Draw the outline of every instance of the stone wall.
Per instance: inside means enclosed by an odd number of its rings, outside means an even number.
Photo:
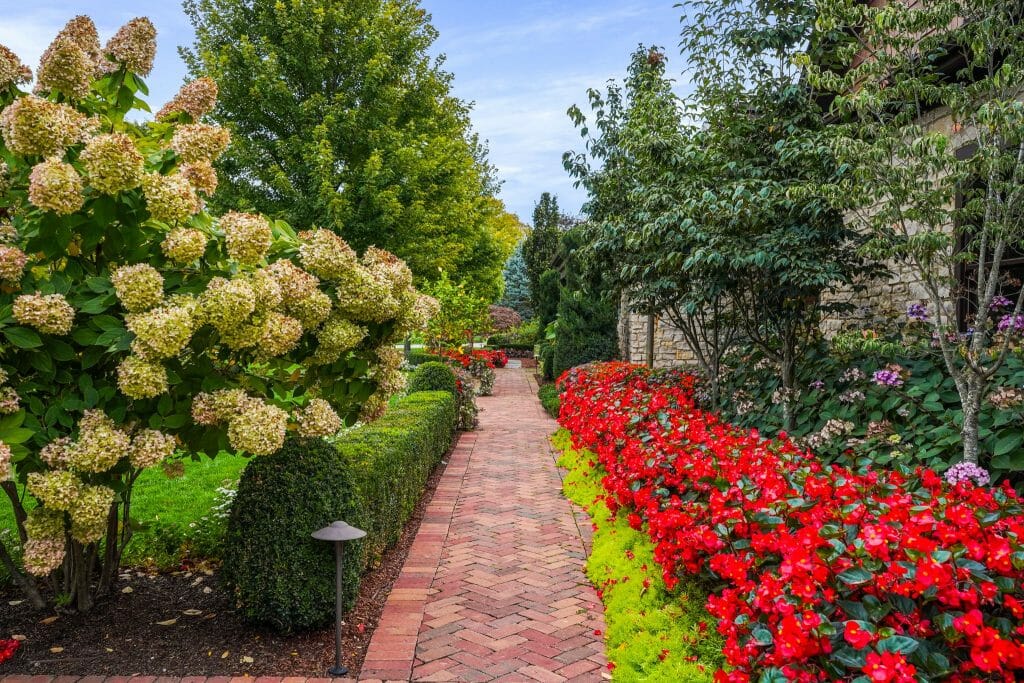
[[[667,320],[655,317],[654,367],[695,366],[695,359],[681,332]],[[647,360],[647,344],[648,316],[632,313],[628,316],[628,338],[620,341],[623,358],[639,364],[645,364]]]

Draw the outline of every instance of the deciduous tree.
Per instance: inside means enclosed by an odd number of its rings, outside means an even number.
[[[469,107],[450,93],[451,76],[429,52],[438,34],[418,0],[321,0],[270,2],[243,0],[185,0],[185,11],[195,28],[196,44],[181,51],[194,76],[211,75],[221,86],[220,98],[211,118],[231,130],[234,140],[219,165],[223,178],[213,205],[247,208],[281,218],[301,227],[319,226],[335,230],[359,251],[372,245],[392,251],[407,261],[419,281],[435,279],[440,269],[466,282],[483,296],[500,296],[500,270],[515,241],[506,250],[495,217],[493,168],[486,162],[486,148],[470,132]]]
[[[963,406],[962,436],[964,461],[977,463],[986,455],[979,440],[979,415],[993,380],[1024,329],[1024,292],[1017,277],[1005,269],[1006,259],[1024,251],[1024,144],[1024,10],[1020,3],[1001,0],[955,0],[863,6],[840,0],[818,1],[819,25],[830,38],[824,44],[834,50],[827,61],[810,52],[803,58],[812,84],[834,95],[834,154],[853,170],[833,187],[835,200],[849,206],[853,225],[871,237],[865,252],[895,261],[923,285],[928,299],[910,313],[931,327],[931,336]],[[999,467],[1018,469],[1024,465],[1019,454],[1001,453]],[[950,124],[929,126],[927,115]]]

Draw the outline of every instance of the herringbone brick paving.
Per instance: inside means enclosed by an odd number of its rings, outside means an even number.
[[[432,681],[598,681],[605,677],[602,606],[582,573],[586,538],[569,503],[560,495],[561,481],[548,440],[556,424],[541,409],[531,375],[524,369],[499,370],[494,396],[481,398],[480,430],[462,436],[427,512],[404,567],[368,649],[361,679]]]

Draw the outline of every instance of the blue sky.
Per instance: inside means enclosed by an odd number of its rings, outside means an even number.
[[[571,104],[586,104],[586,90],[623,75],[630,54],[639,42],[666,47],[672,73],[681,71],[677,49],[680,10],[673,7],[675,0],[422,0],[440,34],[435,50],[447,56],[446,68],[454,74],[454,94],[475,104],[472,118],[475,129],[490,142],[491,158],[505,183],[501,195],[509,209],[528,222],[536,199],[546,190],[557,194],[564,211],[576,213],[585,199],[561,167],[562,152],[581,149],[582,142],[565,113]],[[154,111],[175,93],[185,75],[185,68],[177,54],[176,46],[191,43],[193,32],[178,2],[129,2],[122,0],[0,0],[4,20],[0,25],[0,42],[17,52],[33,68],[43,50],[65,21],[75,14],[89,14],[97,24],[103,41],[127,20],[140,14],[149,16],[157,27],[160,47],[153,74],[148,79]]]

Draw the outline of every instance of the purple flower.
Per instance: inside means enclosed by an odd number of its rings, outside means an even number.
[[[905,383],[899,372],[892,369],[886,368],[874,372],[872,378],[875,383],[882,386],[897,387],[901,386]]]
[[[928,314],[926,306],[920,303],[916,303],[908,306],[907,311],[907,316],[912,320],[920,322],[926,322],[928,319]]]
[[[825,383],[821,379],[817,379],[809,383],[809,388],[816,390],[820,390],[825,387]]]
[[[954,465],[947,470],[944,477],[947,482],[954,485],[966,481],[971,481],[979,486],[986,486],[990,481],[990,475],[986,470],[973,463],[967,462],[961,462]]]
[[[995,295],[992,299],[989,305],[989,310],[995,311],[1011,307],[1014,303],[1008,298],[1001,295]]]
[[[1004,315],[1000,320],[997,327],[1000,332],[1010,332],[1019,333],[1024,332],[1024,315]]]

